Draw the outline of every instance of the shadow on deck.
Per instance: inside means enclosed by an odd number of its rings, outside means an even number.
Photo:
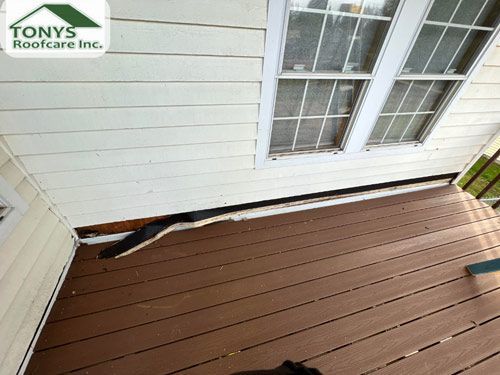
[[[493,373],[500,365],[500,277],[497,273],[474,278],[468,275],[465,265],[500,257],[500,222],[494,210],[453,186],[246,221],[220,223],[189,231],[172,233],[137,253],[120,259],[94,260],[102,245],[80,247],[37,344],[27,372],[44,374],[74,371],[84,374],[168,374],[178,372],[189,374],[228,374],[237,371],[276,367],[286,359],[303,362],[325,374],[398,374]]]

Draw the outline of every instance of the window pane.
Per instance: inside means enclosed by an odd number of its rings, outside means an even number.
[[[396,9],[399,2],[398,0],[365,0],[364,2],[361,0],[348,0],[350,1],[342,0],[329,0],[329,9],[335,11],[358,14],[375,15],[392,17],[394,14]]]
[[[468,30],[456,28],[448,28],[445,32],[436,52],[432,58],[426,70],[426,73],[435,74],[445,73],[448,71],[448,67],[454,57],[456,52],[461,46],[464,39],[467,35]]]
[[[444,26],[428,25],[424,25],[421,30],[404,67],[403,73],[414,74],[423,73],[424,69],[432,54],[435,46],[438,44],[440,37],[445,28]]]
[[[371,145],[380,144],[389,126],[393,120],[394,116],[380,116],[376,124],[368,142],[367,145]]]
[[[328,148],[339,148],[345,132],[347,128],[348,118],[327,118],[325,123],[319,145],[319,148],[323,149]]]
[[[485,1],[490,1],[488,0],[468,0],[462,1],[456,13],[451,22],[460,24],[473,25],[480,12],[484,5]]]
[[[455,83],[454,81],[434,81],[421,106],[419,112],[435,111],[438,107],[442,99],[448,91],[452,88]]]
[[[455,9],[458,4],[459,0],[436,0],[433,5],[428,15],[427,19],[433,21],[444,22],[448,22],[452,16]]]
[[[455,81],[406,81],[400,80],[395,83],[392,89],[387,102],[376,124],[367,145],[398,143],[401,142],[416,141],[420,141],[420,137],[423,131],[430,121],[433,114],[446,94],[454,85]],[[386,115],[395,113],[398,115]]]
[[[323,1],[292,0],[288,24],[282,70],[286,71],[325,72],[371,72],[390,24],[391,19],[398,5],[399,0],[354,0],[350,1],[330,0],[327,4]],[[359,14],[387,17],[385,19],[359,18]],[[331,12],[341,12],[345,14],[336,14]]]
[[[329,115],[342,115],[351,113],[354,102],[358,94],[358,92],[361,86],[361,81],[347,80],[343,81],[338,81],[335,92],[330,105]]]
[[[465,1],[449,0],[436,0],[427,17],[426,22],[423,26],[404,66],[403,74],[466,74],[472,61],[481,49],[490,32],[475,30],[473,25],[484,24],[492,25],[496,24],[499,14],[500,0],[469,0]],[[442,22],[447,23],[442,25],[429,24],[429,21]],[[455,24],[464,25],[459,27]]]
[[[475,25],[491,27],[495,26],[496,20],[498,19],[500,12],[500,0],[489,0],[476,21]]]
[[[395,116],[384,139],[382,141],[383,144],[399,143],[402,136],[409,124],[413,117],[413,115],[399,115]]]
[[[409,88],[411,81],[396,81],[391,91],[384,107],[381,113],[395,113],[397,112],[402,100],[406,94],[406,93]]]
[[[384,21],[365,19],[360,19],[358,29],[351,50],[348,63],[345,70],[347,72],[370,72],[372,69],[388,28],[390,23]]]
[[[321,72],[329,71],[342,72],[345,64],[350,47],[352,39],[357,22],[357,18],[344,16],[328,15],[327,19],[317,63],[316,71]]]
[[[274,117],[295,117],[299,116],[306,80],[279,80],[278,85],[275,103]]]
[[[328,80],[309,80],[302,116],[317,116],[319,115],[324,116],[327,110],[328,103],[331,95],[334,84],[334,81]]]
[[[465,40],[457,51],[455,56],[453,60],[448,69],[448,73],[459,72],[466,72],[468,63],[473,60],[473,58],[476,52],[481,46],[487,35],[487,32],[483,31],[477,31],[473,30],[475,31],[470,31]]]
[[[411,112],[411,113],[419,111],[422,103],[432,82],[430,81],[413,81],[405,98],[398,112],[403,113]]]
[[[320,133],[323,122],[323,119],[302,119],[299,126],[296,143],[295,150],[299,151],[315,149]]]
[[[419,141],[419,136],[431,119],[432,115],[428,114],[426,115],[415,115],[415,116],[410,123],[403,136],[402,142],[415,141]]]
[[[293,143],[297,126],[298,120],[274,120],[272,129],[270,149],[270,154],[282,153],[292,151]]]
[[[323,18],[323,14],[307,13],[294,11],[290,11],[287,35],[283,60],[283,70],[300,71],[312,71],[314,60],[321,31]]]
[[[363,14],[376,15],[392,17],[396,11],[399,1],[397,0],[387,0],[383,1],[379,0],[364,0],[364,9]]]
[[[328,5],[328,0],[291,0],[291,7],[299,7],[315,9],[326,9],[327,3]]]

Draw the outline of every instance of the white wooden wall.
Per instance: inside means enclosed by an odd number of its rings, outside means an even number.
[[[32,339],[64,266],[68,260],[73,248],[73,240],[69,230],[57,217],[22,173],[4,151],[0,148],[0,174],[30,207],[4,242],[0,246],[0,374],[15,374]]]
[[[486,151],[484,154],[488,157],[492,157],[499,148],[500,150],[500,137],[498,137],[491,145]]]
[[[500,47],[493,52],[486,65],[424,151],[416,154],[255,171],[254,163],[266,21],[267,0],[150,0],[143,2],[132,0],[110,0],[112,19],[111,51],[100,59],[56,61],[14,60],[0,54],[0,129],[11,148],[74,227],[182,212],[309,193],[461,171],[500,128]]]

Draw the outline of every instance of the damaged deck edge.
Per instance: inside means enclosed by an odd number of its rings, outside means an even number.
[[[358,192],[336,196],[328,196],[273,204],[271,200],[269,205],[263,206],[260,202],[183,214],[174,215],[166,219],[162,219],[148,224],[137,231],[89,239],[91,241],[82,241],[82,243],[92,244],[115,241],[120,241],[99,252],[98,258],[104,259],[113,257],[118,258],[129,255],[143,248],[174,231],[193,229],[224,221],[236,221],[268,216],[348,203],[413,192],[450,185],[449,179],[441,179],[431,182],[427,181],[413,184],[408,188],[391,187],[372,190],[368,193],[364,192]]]

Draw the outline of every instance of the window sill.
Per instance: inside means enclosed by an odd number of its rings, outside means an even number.
[[[286,155],[270,157],[260,160],[257,156],[255,169],[260,169],[291,166],[319,164],[345,160],[351,160],[366,159],[378,157],[404,155],[422,152],[424,148],[422,143],[414,144],[393,145],[381,146],[376,146],[368,147],[358,152],[347,153],[344,151],[336,151],[312,153],[304,153],[293,155]]]

